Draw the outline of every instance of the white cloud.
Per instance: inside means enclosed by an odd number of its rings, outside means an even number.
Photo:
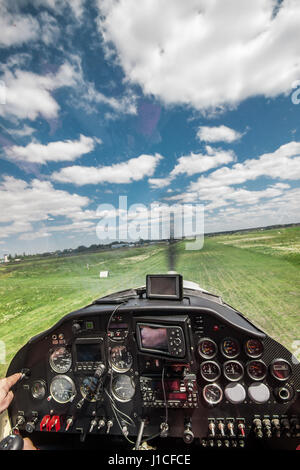
[[[5,105],[0,106],[0,116],[7,117],[16,117],[20,119],[27,119],[34,120],[40,115],[46,118],[56,118],[60,107],[50,93],[61,87],[71,87],[76,85],[76,79],[77,75],[76,70],[72,64],[66,62],[60,66],[55,74],[41,75],[19,69],[12,71],[6,67],[4,73],[1,78],[5,85],[6,95],[6,100]]]
[[[0,47],[19,46],[29,41],[38,39],[40,29],[38,21],[29,14],[25,14],[13,13],[9,12],[4,2],[0,2],[0,29],[1,33],[0,38]]]
[[[223,125],[216,127],[203,126],[199,127],[197,132],[197,136],[200,141],[211,142],[225,142],[230,143],[235,141],[241,138],[242,134],[235,130]]]
[[[15,146],[7,147],[5,150],[7,157],[15,161],[24,161],[33,163],[44,164],[48,162],[68,161],[72,161],[94,150],[96,143],[101,143],[101,140],[81,135],[80,136],[79,140],[70,141],[72,140],[51,142],[45,145],[38,142],[32,142],[26,146]]]
[[[209,110],[218,108],[231,107],[248,98],[260,95],[267,97],[272,97],[291,91],[292,83],[300,77],[300,43],[299,39],[300,5],[299,0],[285,0],[279,4],[274,0],[254,0],[250,2],[214,0],[192,0],[188,1],[172,0],[98,0],[99,17],[98,26],[109,52],[115,51],[128,80],[141,86],[145,94],[154,95],[167,104],[186,104],[200,110]]]
[[[167,186],[171,183],[172,179],[171,177],[167,177],[165,178],[149,178],[148,181],[151,187],[151,188],[156,189],[162,188]]]
[[[5,130],[9,133],[9,134],[18,137],[26,137],[32,135],[35,131],[36,133],[36,129],[32,128],[32,127],[25,124],[24,126],[18,129],[12,129],[10,128]]]
[[[206,146],[206,154],[196,154],[192,153],[188,156],[183,156],[178,159],[178,162],[172,171],[171,174],[172,177],[182,174],[186,174],[190,176],[197,173],[203,173],[211,169],[219,166],[223,164],[227,164],[237,159],[236,158],[234,152],[230,150],[227,151],[219,149],[215,149],[209,146]]]
[[[158,154],[153,155],[140,155],[139,157],[133,158],[121,163],[114,164],[110,166],[95,167],[73,166],[64,168],[58,172],[54,172],[52,175],[53,180],[65,183],[73,183],[77,185],[95,184],[102,183],[128,184],[132,182],[141,180],[146,176],[152,176],[159,162],[163,157]]]
[[[277,150],[272,153],[263,154],[258,159],[248,159],[241,163],[234,164],[232,168],[226,167],[221,168],[211,173],[206,177],[202,176],[197,181],[190,184],[189,190],[193,192],[207,188],[215,192],[215,188],[224,185],[232,185],[241,184],[247,181],[256,179],[263,176],[269,178],[287,180],[298,180],[300,177],[300,142],[293,141],[281,146]]]
[[[55,189],[51,183],[46,181],[40,181],[35,179],[28,183],[22,180],[7,176],[0,182],[0,224],[6,224],[1,226],[0,234],[0,238],[4,238],[17,233],[21,234],[33,231],[32,223],[44,221],[45,222],[51,217],[64,217],[76,221],[81,217],[84,218],[84,209],[90,202],[88,198],[75,194],[71,194],[66,191]],[[87,218],[93,214],[88,213]],[[45,231],[49,232],[48,227]]]

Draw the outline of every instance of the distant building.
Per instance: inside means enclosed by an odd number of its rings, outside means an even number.
[[[4,263],[9,263],[10,261],[8,257],[10,255],[4,255]]]

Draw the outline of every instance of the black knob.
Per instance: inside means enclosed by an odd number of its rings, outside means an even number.
[[[36,425],[35,421],[29,421],[31,422],[27,422],[25,428],[26,432],[31,433],[35,430]]]
[[[0,450],[22,450],[23,448],[23,438],[19,435],[15,434],[17,435],[10,435],[3,439],[0,443]]]
[[[194,438],[194,433],[192,431],[190,426],[186,426],[183,435],[183,439],[184,443],[189,444],[191,444],[193,442]]]

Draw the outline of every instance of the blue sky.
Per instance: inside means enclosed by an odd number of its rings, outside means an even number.
[[[162,3],[158,0],[91,0],[15,0],[0,0],[0,169],[0,255],[6,253],[39,252],[99,243],[95,227],[104,213],[99,205],[110,204],[117,208],[119,195],[128,197],[128,205],[158,203],[168,207],[177,204],[203,204],[205,232],[299,222],[300,130],[300,41],[299,35],[300,5],[298,1],[255,0],[244,3],[238,0],[229,2],[201,0],[168,0]],[[145,214],[131,218],[131,224],[142,224]]]

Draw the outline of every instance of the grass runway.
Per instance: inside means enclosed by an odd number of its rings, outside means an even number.
[[[184,279],[197,282],[205,289],[222,296],[225,301],[242,312],[250,320],[288,348],[300,359],[300,226],[273,230],[261,230],[206,237],[203,249],[199,251],[186,251],[184,241],[177,244],[177,272],[183,274]],[[98,253],[28,260],[0,267],[0,340],[4,342],[6,350],[6,364],[0,364],[0,377],[4,375],[11,359],[20,347],[31,337],[49,327],[64,315],[86,305],[96,298],[118,290],[144,285],[146,273],[167,273],[167,248],[165,244],[159,244],[134,248],[124,248]],[[107,279],[99,279],[99,271],[109,270],[110,274]]]

